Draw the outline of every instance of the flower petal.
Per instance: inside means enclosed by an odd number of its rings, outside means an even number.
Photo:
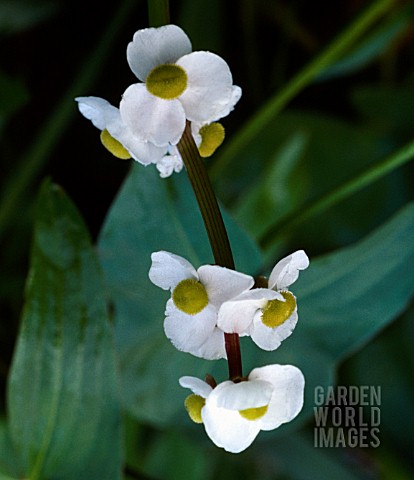
[[[253,341],[262,349],[268,351],[272,351],[278,348],[283,340],[290,336],[296,326],[298,319],[297,309],[295,309],[291,316],[282,324],[274,328],[267,327],[262,321],[262,312],[260,311],[255,314],[253,322],[250,329],[250,335]]]
[[[193,278],[198,280],[198,276],[196,271],[192,265],[184,258],[169,252],[163,251],[151,253],[152,266],[149,271],[149,277],[152,283],[165,290],[174,289],[179,282],[185,279]]]
[[[187,388],[191,390],[195,394],[200,396],[206,399],[212,391],[212,387],[204,381],[196,377],[188,376],[184,376],[179,379],[179,383],[183,388]]]
[[[229,101],[225,108],[220,112],[220,116],[213,120],[217,120],[219,119],[227,116],[234,108],[236,104],[240,99],[242,94],[242,89],[238,86],[233,86],[232,88],[230,100]]]
[[[276,428],[282,424],[291,421],[298,415],[302,408],[303,404],[305,379],[302,373],[297,367],[290,365],[267,365],[267,366],[256,368],[249,374],[249,380],[262,380],[272,383],[273,387],[273,393],[266,414],[258,420],[261,430],[271,430]]]
[[[237,333],[240,335],[244,335],[249,332],[250,325],[253,321],[256,312],[265,304],[267,300],[278,299],[283,299],[280,293],[269,289],[258,288],[243,293],[231,300],[225,302],[219,307],[217,326],[226,333]]]
[[[309,265],[309,260],[306,254],[303,250],[299,250],[284,258],[277,263],[271,272],[268,283],[269,283],[269,288],[277,290],[281,290],[285,289],[296,281],[299,275],[299,270],[305,270]]]
[[[225,342],[224,335],[223,331],[216,327],[206,340],[200,347],[192,349],[191,353],[199,358],[203,358],[209,360],[227,359],[227,355],[225,347]]]
[[[143,82],[152,69],[159,65],[175,63],[181,57],[191,52],[192,48],[190,40],[181,28],[175,25],[168,25],[157,28],[150,28],[139,30],[134,34],[133,41],[128,44],[127,51],[127,60],[132,71]]]
[[[166,317],[164,321],[164,330],[166,335],[177,349],[184,352],[190,353],[197,356],[198,349],[207,340],[214,330],[216,323],[216,311],[213,306],[208,305],[199,313],[195,315],[189,315],[176,308],[171,298],[166,305]]]
[[[222,303],[233,298],[252,287],[254,283],[254,279],[250,276],[227,268],[215,265],[204,265],[197,270],[200,282],[205,286],[210,302],[218,308],[219,308]]]
[[[165,100],[151,95],[146,89],[145,84],[133,84],[127,88],[120,103],[120,109],[122,120],[131,130],[134,135],[142,141],[150,142],[158,146],[168,146],[169,143],[174,144],[178,143],[183,133],[186,120],[184,110],[179,100]]]
[[[102,131],[102,130],[107,129],[108,124],[114,121],[119,113],[118,109],[110,104],[109,102],[102,98],[98,97],[89,96],[87,97],[76,97],[75,99],[78,103],[78,107],[83,116],[92,121],[93,125]],[[118,121],[121,121],[120,116]]]
[[[165,178],[170,176],[173,172],[177,172],[177,173],[181,171],[183,167],[183,162],[180,155],[173,155],[167,154],[169,155],[164,155],[161,159],[156,162],[156,168],[158,169],[161,178]]]
[[[260,407],[268,405],[272,396],[273,390],[272,384],[266,381],[260,380],[251,380],[238,383],[226,382],[226,386],[221,389],[221,393],[217,398],[216,403],[218,407],[225,408],[231,410],[241,410]]]
[[[214,443],[219,447],[223,448],[227,451],[234,453],[238,453],[246,449],[253,442],[260,430],[258,421],[251,421],[247,420],[240,415],[238,411],[234,411],[223,408],[217,407],[217,399],[220,398],[223,388],[225,389],[227,385],[233,382],[223,382],[215,388],[206,399],[206,403],[201,412],[204,426],[207,434]]]
[[[234,96],[232,81],[232,76],[229,68],[226,62],[220,57],[210,52],[203,52],[193,52],[180,58],[176,63],[186,71],[188,79],[186,89],[179,99],[183,105],[187,119],[191,121],[204,122],[216,120],[222,117],[222,112],[229,111]]]
[[[97,97],[77,97],[76,99],[80,112],[94,124],[98,128],[102,130],[106,129],[114,139],[121,143],[134,159],[145,165],[152,163],[157,163],[165,154],[165,147],[158,147],[148,142],[143,142],[133,135],[132,131],[126,126],[122,120],[119,109],[113,106],[104,99]]]

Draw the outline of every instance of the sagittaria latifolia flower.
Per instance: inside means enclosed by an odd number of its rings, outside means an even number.
[[[132,158],[145,166],[155,164],[162,178],[168,177],[174,172],[180,172],[183,167],[183,161],[177,147],[173,145],[158,147],[149,142],[143,142],[137,138],[122,120],[119,110],[104,99],[92,96],[76,98],[80,112],[88,119],[101,131],[101,143],[116,157],[122,159]],[[207,157],[213,154],[215,150],[224,140],[224,129],[217,121],[209,124],[192,123],[190,129],[201,156]]]
[[[238,453],[249,447],[261,430],[272,430],[294,419],[302,409],[303,403],[305,379],[302,373],[297,367],[289,365],[268,365],[253,370],[244,382],[235,383],[229,380],[214,386],[197,378],[185,376],[180,378],[179,382],[182,387],[191,389],[193,394],[186,398],[185,405],[191,419],[197,423],[203,423],[207,434],[216,445],[232,453]]]
[[[148,142],[144,142],[138,139],[122,120],[119,109],[115,107],[103,98],[90,96],[86,97],[77,97],[78,107],[83,116],[92,121],[93,125],[101,131],[101,142],[116,158],[125,159],[133,158],[143,164],[146,165],[160,161],[166,153],[166,148],[162,147],[158,147]]]
[[[149,273],[150,280],[159,287],[172,292],[171,296],[166,305],[164,328],[166,335],[177,349],[202,358],[211,359],[226,358],[224,339],[224,333],[217,328],[217,312],[222,303],[238,295],[252,287],[254,279],[250,276],[216,265],[203,265],[196,270],[187,260],[177,255],[164,251],[159,251],[151,255],[152,263]]]
[[[241,96],[241,89],[233,84],[231,72],[226,62],[216,54],[204,51],[192,52],[191,42],[182,29],[175,25],[168,25],[157,28],[149,28],[137,31],[127,48],[127,58],[130,68],[141,82],[129,86],[124,93],[120,106],[122,120],[140,140],[150,142],[158,146],[177,145],[184,131],[187,120],[205,125],[228,115]]]
[[[299,275],[299,271],[306,269],[309,265],[309,260],[304,250],[299,250],[279,261],[273,269],[267,282],[267,288],[257,288],[241,294],[237,297],[223,304],[219,310],[218,319],[218,327],[228,333],[237,333],[242,336],[250,335],[253,341],[262,349],[271,351],[279,347],[280,343],[291,334],[297,323],[298,319],[296,298],[287,288],[296,281]]]

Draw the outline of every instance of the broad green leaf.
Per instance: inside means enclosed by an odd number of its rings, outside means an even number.
[[[302,273],[299,279],[291,288],[298,300],[299,322],[291,337],[285,340],[279,349],[272,353],[262,352],[252,346],[250,342],[246,344],[245,357],[252,367],[260,363],[291,363],[298,366],[303,370],[306,380],[306,395],[305,406],[301,414],[302,421],[312,414],[314,388],[318,385],[326,386],[334,384],[335,371],[338,365],[344,358],[360,348],[370,340],[382,329],[401,314],[407,306],[414,293],[414,243],[411,238],[414,227],[414,204],[409,204],[383,226],[356,244],[316,259],[311,259],[310,267]]]
[[[99,240],[99,251],[106,278],[107,287],[114,306],[117,340],[120,353],[124,401],[128,410],[137,417],[160,424],[172,421],[177,422],[177,409],[184,416],[182,405],[184,399],[183,390],[178,384],[179,375],[198,374],[202,376],[216,364],[225,369],[226,362],[206,362],[177,351],[166,338],[163,332],[164,309],[168,294],[152,284],[148,278],[152,251],[167,250],[186,258],[198,268],[201,264],[214,263],[204,228],[191,188],[184,172],[169,179],[160,179],[155,169],[134,164],[130,174],[123,186],[108,215]],[[255,273],[261,265],[261,258],[257,248],[241,230],[225,215],[225,219],[237,267],[245,273]]]
[[[260,178],[248,189],[246,193],[240,196],[234,208],[236,219],[248,229],[252,236],[257,239],[272,225],[274,218],[282,216],[296,206],[304,196],[307,182],[298,166],[303,157],[307,142],[307,136],[299,131],[291,135],[285,143],[276,152]]]
[[[113,480],[121,477],[121,423],[113,340],[105,302],[99,265],[84,224],[75,208],[62,191],[47,181],[43,186],[39,195],[30,269],[26,290],[26,298],[21,326],[8,387],[9,423],[12,440],[30,480],[50,478],[69,479],[88,479],[95,478]]]
[[[358,385],[381,385],[381,436],[387,438],[392,449],[410,459],[412,452],[412,438],[414,430],[414,418],[412,414],[412,407],[414,403],[414,382],[413,378],[414,358],[412,343],[414,336],[414,326],[413,322],[414,306],[412,305],[400,319],[384,331],[364,348],[349,359],[344,366],[345,379],[348,383]]]
[[[12,445],[7,427],[6,420],[2,418],[0,421],[0,480],[14,480],[22,477],[23,475],[21,470],[18,465],[18,460],[15,452]]]
[[[313,438],[306,433],[293,433],[277,441],[273,441],[267,445],[255,445],[256,451],[256,458],[261,457],[262,461],[266,461],[270,469],[279,478],[280,473],[285,473],[289,479],[300,480],[318,479],[319,480],[362,480],[367,478],[363,472],[351,468],[344,465],[345,462],[338,456],[338,449],[330,448],[316,448],[313,444]]]
[[[239,157],[239,168],[231,174],[231,178],[219,186],[219,192],[223,187],[230,193],[242,189],[249,191],[250,188],[263,189],[263,176],[272,169],[275,156],[288,139],[295,135],[307,135],[307,145],[302,155],[300,166],[300,176],[295,180],[306,185],[300,202],[305,207],[314,200],[337,188],[341,184],[353,178],[398,147],[373,129],[360,127],[334,117],[318,115],[297,111],[292,111],[282,115],[258,135],[251,147],[247,148]],[[334,249],[354,242],[384,221],[407,201],[408,193],[404,185],[405,179],[401,171],[393,173],[377,181],[375,185],[370,185],[362,191],[319,216],[302,223],[292,234],[296,244],[303,244],[318,252]],[[293,202],[285,205],[278,198],[279,208],[262,208],[258,214],[266,225],[276,224],[286,213],[290,213],[295,206]],[[251,215],[243,216],[243,212],[237,211],[237,219],[250,231]],[[297,186],[293,181],[286,185],[292,197]],[[270,195],[276,198],[276,187]],[[232,201],[232,196],[227,195],[227,200]]]

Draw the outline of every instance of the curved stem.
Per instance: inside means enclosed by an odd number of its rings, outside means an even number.
[[[216,197],[206,170],[195,143],[191,131],[190,125],[188,122],[184,133],[177,147],[181,155],[203,219],[216,264],[227,268],[234,269],[234,261],[229,241],[224,223]],[[239,335],[225,333],[225,344],[228,360],[229,376],[231,380],[236,380],[242,377],[242,368]]]

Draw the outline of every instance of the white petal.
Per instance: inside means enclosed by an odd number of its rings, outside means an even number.
[[[249,329],[252,322],[257,311],[263,307],[268,300],[277,299],[275,298],[284,300],[280,293],[269,289],[258,288],[245,292],[231,300],[224,302],[219,309],[217,325],[222,330],[227,333],[237,333],[241,335],[249,334]]]
[[[197,348],[192,349],[190,353],[198,357],[210,360],[227,359],[227,355],[225,347],[225,342],[224,335],[223,331],[217,328],[214,328],[213,332],[208,336],[206,340],[202,345]]]
[[[268,365],[268,366],[257,368],[252,371],[249,376],[249,380],[263,380],[272,383],[273,387],[273,393],[266,414],[258,420],[261,430],[271,430],[283,424],[292,420],[298,415],[302,408],[303,404],[305,379],[302,373],[297,367],[290,365]]]
[[[283,340],[290,336],[296,326],[298,319],[297,309],[295,309],[291,316],[281,325],[274,328],[270,328],[263,324],[261,317],[262,313],[261,311],[257,312],[254,318],[250,331],[250,335],[253,341],[263,350],[272,351],[278,348]]]
[[[78,102],[78,107],[83,116],[92,121],[93,125],[102,131],[107,128],[108,122],[109,124],[115,115],[116,117],[116,110],[119,113],[118,109],[110,104],[109,102],[104,99],[97,97],[90,96],[88,97],[78,97],[74,99]]]
[[[214,265],[204,265],[197,270],[200,281],[206,288],[209,300],[212,304],[219,308],[222,303],[233,298],[252,287],[254,283],[254,279],[250,276],[227,268]]]
[[[170,176],[173,172],[177,172],[177,173],[181,171],[183,167],[183,162],[180,155],[164,155],[161,159],[156,162],[156,168],[158,169],[161,178],[165,178]]]
[[[154,96],[148,92],[144,84],[133,84],[127,88],[120,103],[120,109],[122,120],[131,130],[134,135],[142,141],[147,141],[159,146],[166,146],[170,143],[177,144],[182,136],[185,126],[185,112],[179,100],[165,100]]]
[[[194,394],[198,395],[204,398],[207,398],[213,389],[210,385],[198,378],[190,376],[184,376],[179,379],[179,384],[184,388],[192,389],[191,390]]]
[[[163,251],[151,253],[152,264],[149,271],[149,277],[152,283],[165,290],[174,289],[179,282],[185,279],[193,278],[198,280],[197,272],[191,264],[184,258],[169,252]]]
[[[220,118],[222,112],[229,108],[232,101],[233,95],[232,76],[229,68],[226,62],[220,57],[210,52],[193,52],[179,59],[176,63],[185,69],[188,79],[187,88],[179,98],[184,107],[186,116],[190,121],[204,122]]]
[[[218,407],[225,408],[231,410],[242,410],[252,408],[262,407],[269,404],[273,391],[273,385],[267,381],[260,380],[244,381],[239,383],[227,382],[224,388],[223,386],[216,402]]]
[[[299,275],[299,270],[305,270],[309,265],[309,260],[306,254],[303,250],[299,250],[284,258],[277,263],[270,274],[269,281],[269,288],[277,290],[283,290],[295,282]]]
[[[191,52],[192,48],[190,40],[181,28],[175,25],[168,25],[157,28],[151,28],[139,30],[134,34],[133,41],[128,44],[127,51],[127,58],[130,68],[141,81],[144,81],[152,69],[159,65],[175,63],[181,57]]]
[[[107,129],[111,136],[121,143],[134,159],[145,165],[158,162],[165,154],[165,147],[158,147],[148,142],[143,142],[137,138],[122,120],[119,109],[113,106],[104,99],[97,97],[77,97],[76,99],[80,111],[86,118],[90,119],[95,126],[101,130]]]
[[[119,141],[135,160],[144,165],[148,165],[152,163],[157,163],[162,159],[165,153],[165,147],[158,147],[149,142],[142,142],[124,125],[122,129],[114,128],[110,124],[107,128],[112,137]]]
[[[213,306],[208,305],[199,313],[195,315],[189,315],[176,308],[171,298],[167,303],[166,308],[166,317],[164,321],[164,330],[166,335],[177,349],[181,351],[190,353],[197,356],[196,353],[200,347],[209,337],[213,333],[216,323],[216,311]]]
[[[216,445],[232,453],[238,453],[246,449],[253,442],[260,430],[259,423],[255,421],[251,421],[247,420],[240,415],[238,411],[234,411],[223,408],[217,407],[217,399],[220,397],[222,390],[230,382],[223,382],[212,391],[206,400],[206,403],[201,412],[204,426],[207,434]]]
[[[213,120],[217,120],[226,116],[233,110],[236,104],[239,100],[241,98],[242,92],[241,88],[237,86],[233,86],[230,99],[223,110],[219,112],[219,117],[218,117]]]

